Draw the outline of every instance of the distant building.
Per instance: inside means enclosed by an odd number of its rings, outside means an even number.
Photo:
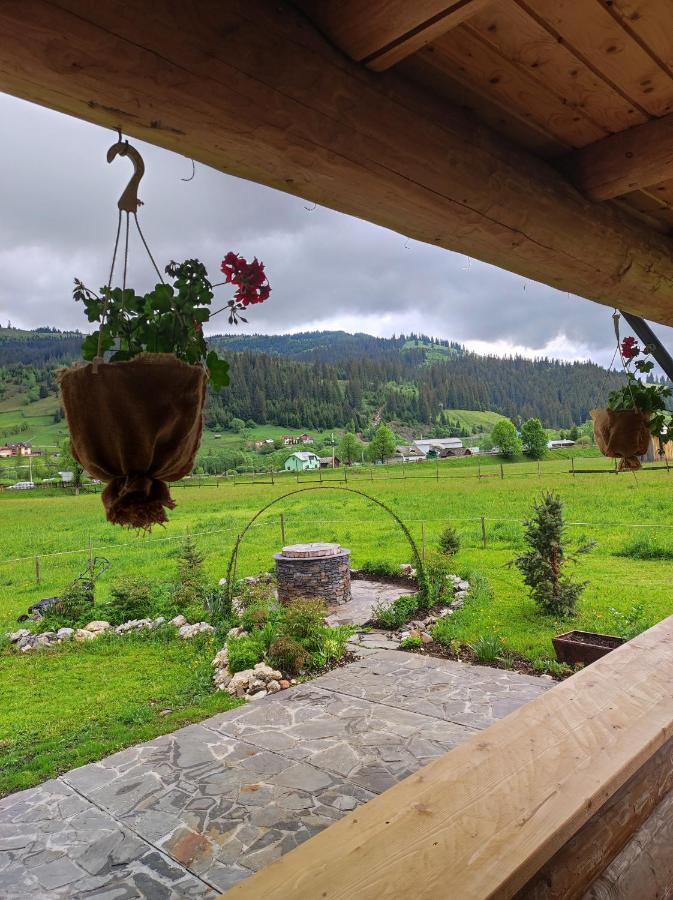
[[[437,438],[418,440],[413,442],[414,446],[424,454],[425,458],[431,459],[439,457],[442,450],[453,450],[462,448],[463,444],[460,438],[453,437],[451,438]]]
[[[300,443],[305,445],[314,443],[314,440],[312,436],[308,434],[301,434],[298,439]]]
[[[283,445],[288,446],[294,446],[298,444],[299,440],[296,436],[286,435],[281,438]]]
[[[340,467],[341,461],[337,455],[333,456],[327,456],[319,458],[320,468],[336,468]]]
[[[0,457],[4,458],[16,456],[29,456],[33,454],[32,445],[29,443],[18,442],[20,443],[10,443],[0,447]]]
[[[395,461],[408,462],[417,462],[425,460],[425,454],[415,446],[411,445],[402,445],[397,447],[393,458]]]
[[[292,454],[286,461],[284,467],[286,471],[292,471],[297,472],[301,471],[319,469],[320,467],[320,459],[315,453],[304,451],[300,451]]]
[[[548,440],[547,445],[548,449],[553,449],[564,448],[574,446],[576,442],[572,440],[568,439],[561,439],[557,440]]]

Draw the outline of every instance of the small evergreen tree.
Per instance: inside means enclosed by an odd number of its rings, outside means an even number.
[[[529,418],[523,425],[521,431],[524,453],[530,458],[536,460],[543,459],[547,454],[548,449],[547,444],[547,435],[539,418]]]
[[[498,455],[506,459],[512,459],[518,455],[521,451],[521,444],[514,425],[510,420],[503,419],[496,424],[491,435],[491,439],[493,443],[498,449]]]
[[[448,525],[442,531],[439,538],[439,549],[446,557],[452,557],[460,550],[460,537],[456,529],[452,526]]]
[[[180,608],[184,608],[193,604],[203,603],[207,593],[207,585],[203,565],[205,557],[198,549],[193,537],[187,534],[181,544],[178,558],[177,575],[177,584],[173,599]]]
[[[530,550],[511,561],[522,573],[526,585],[530,588],[531,596],[544,612],[556,616],[569,616],[574,614],[577,600],[588,582],[574,582],[562,572],[567,561],[574,561],[577,555],[589,551],[596,543],[589,542],[579,546],[573,555],[566,553],[569,543],[564,536],[563,505],[559,494],[545,493],[540,500],[533,503],[533,516],[524,522],[525,528],[524,540]]]

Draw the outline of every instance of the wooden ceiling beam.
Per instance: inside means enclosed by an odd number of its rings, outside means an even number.
[[[384,71],[482,10],[492,0],[397,0],[341,0],[337,3],[323,0],[297,0],[297,5],[301,7],[315,25],[337,46],[353,59],[362,62],[374,71]]]
[[[0,90],[160,145],[217,168],[387,227],[408,237],[469,255],[560,289],[667,324],[673,324],[673,240],[610,205],[589,202],[553,168],[475,122],[468,114],[402,80],[393,72],[373,74],[335,50],[295,9],[275,0],[195,0],[187,6],[168,0],[154,0],[145,4],[92,4],[87,0],[34,0],[0,4]]]
[[[673,114],[669,114],[610,136],[574,152],[562,161],[562,167],[579,189],[588,197],[594,200],[604,200],[614,198],[673,178]]]

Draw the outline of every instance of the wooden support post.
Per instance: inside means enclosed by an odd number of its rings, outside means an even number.
[[[575,461],[573,456],[571,459],[572,473],[573,477],[575,477]]]
[[[92,573],[93,571],[94,558],[93,555],[93,545],[91,536],[89,536],[88,543],[89,566]]]
[[[370,465],[370,480],[373,481],[373,469]]]
[[[479,480],[481,477],[481,464],[479,459],[478,461],[478,474],[477,476]]]
[[[421,529],[422,551],[422,559],[425,563],[426,553],[426,545],[425,528],[425,524],[421,522]]]
[[[347,483],[348,480],[347,475],[347,467],[344,466],[343,473],[344,471],[344,483]]]
[[[481,519],[481,525],[482,539],[483,549],[486,549],[487,539],[486,529],[485,522],[485,518],[482,514]]]
[[[285,522],[283,513],[280,513],[280,523],[281,537],[281,541],[282,547],[286,545]]]
[[[35,555],[35,571],[36,583],[39,585],[41,582],[41,576],[40,557]]]
[[[436,480],[439,480],[439,465],[437,460],[436,463]]]
[[[501,480],[504,480],[504,467],[502,461],[500,464],[500,474]]]
[[[540,462],[538,459],[537,466],[537,471],[538,477],[541,477],[541,467]]]

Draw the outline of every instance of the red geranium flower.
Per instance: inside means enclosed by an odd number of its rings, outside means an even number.
[[[635,338],[631,336],[628,336],[623,339],[621,346],[621,354],[625,360],[630,360],[639,355],[640,351]]]
[[[264,264],[258,261],[256,256],[251,263],[241,256],[231,251],[225,255],[221,265],[221,270],[225,276],[225,282],[233,284],[237,287],[234,297],[234,301],[244,307],[249,305],[263,302],[269,297],[271,289],[265,274]]]

